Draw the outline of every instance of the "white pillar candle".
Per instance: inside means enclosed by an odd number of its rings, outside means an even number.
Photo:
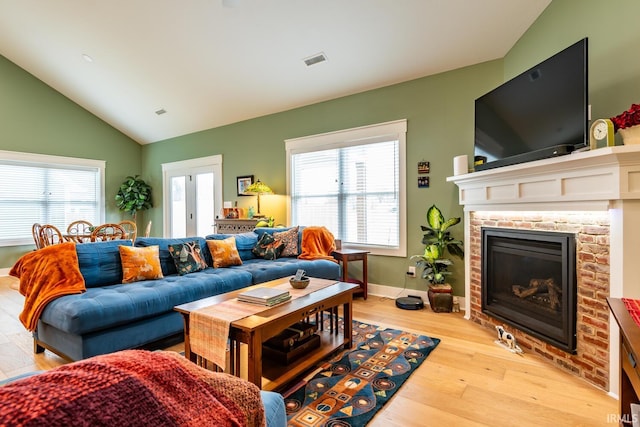
[[[460,175],[468,173],[468,156],[466,155],[460,155],[453,158],[453,172],[454,176]]]

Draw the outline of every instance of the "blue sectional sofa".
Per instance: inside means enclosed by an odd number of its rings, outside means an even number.
[[[85,280],[86,293],[62,296],[49,303],[43,311],[34,334],[34,350],[41,353],[45,348],[70,360],[77,360],[125,349],[137,348],[183,333],[183,317],[173,310],[175,306],[203,298],[243,288],[255,284],[294,275],[297,269],[304,269],[309,276],[335,280],[339,279],[340,273],[338,264],[328,260],[303,260],[293,257],[268,260],[256,258],[251,251],[262,232],[272,233],[275,229],[257,229],[253,232],[235,235],[237,248],[244,264],[225,268],[211,268],[179,276],[167,245],[198,240],[205,260],[210,267],[213,263],[205,239],[224,239],[231,235],[217,234],[207,236],[176,239],[164,238],[137,238],[134,245],[139,247],[159,245],[160,262],[164,278],[123,284],[119,245],[131,245],[130,241],[113,241],[76,244],[80,271]]]

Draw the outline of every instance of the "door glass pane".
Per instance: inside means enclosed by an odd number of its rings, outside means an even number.
[[[170,226],[171,237],[186,237],[186,176],[176,176],[171,178],[171,192],[170,196],[171,208],[170,220],[171,228]]]
[[[196,175],[196,229],[196,236],[205,236],[213,233],[214,209],[214,174],[210,172],[208,173],[201,173]]]

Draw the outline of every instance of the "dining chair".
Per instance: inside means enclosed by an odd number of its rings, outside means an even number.
[[[149,237],[150,235],[152,223],[152,221],[150,220],[147,225],[145,229],[144,237]]]
[[[114,223],[106,223],[95,227],[91,235],[91,242],[99,241],[103,241],[125,239],[127,235],[126,231],[119,225]]]
[[[126,238],[132,240],[130,241],[134,242],[137,236],[137,225],[134,221],[128,220],[124,220],[118,223],[118,225],[122,227],[125,231],[127,234]]]
[[[66,241],[63,236],[59,229],[55,226],[50,224],[46,224],[41,226],[40,233],[39,233],[42,246],[44,247],[52,245],[61,243]]]
[[[32,234],[35,244],[36,249],[40,249],[44,246],[43,245],[40,233],[41,233],[42,225],[38,223],[34,223],[32,226]]]
[[[69,224],[67,228],[67,232],[65,236],[68,240],[73,241],[80,243],[89,242],[93,227],[92,223],[88,221],[84,220],[76,220]]]

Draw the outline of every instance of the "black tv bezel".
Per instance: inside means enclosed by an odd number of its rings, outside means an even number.
[[[528,69],[483,95],[475,100],[474,107],[483,98],[502,87],[508,85],[512,82],[529,74],[547,62],[552,60],[566,51],[573,48],[577,45],[582,44],[583,50],[583,78],[584,102],[583,115],[584,119],[583,136],[583,142],[574,144],[563,144],[546,147],[542,149],[536,150],[475,165],[474,170],[478,171],[518,164],[569,154],[575,151],[588,147],[589,107],[588,78],[588,37],[585,37]],[[474,156],[478,155],[476,152],[476,138],[474,129]]]

